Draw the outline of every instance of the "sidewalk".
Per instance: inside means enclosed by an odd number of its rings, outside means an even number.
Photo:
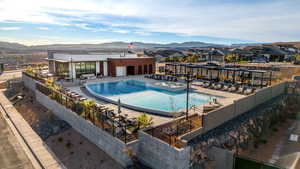
[[[5,169],[15,169],[20,168],[21,165],[23,169],[32,169],[33,167],[30,160],[29,160],[17,139],[13,134],[9,127],[4,118],[0,114],[0,168]]]
[[[57,169],[64,168],[63,166],[47,146],[41,139],[33,130],[29,125],[17,111],[13,106],[9,100],[5,97],[2,91],[0,91],[0,111],[2,116],[6,121],[8,125],[24,150],[29,159],[34,167],[33,168]],[[1,165],[0,163],[0,168],[2,168]]]

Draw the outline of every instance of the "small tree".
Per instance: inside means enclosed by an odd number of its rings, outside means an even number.
[[[81,104],[83,108],[83,114],[80,116],[84,116],[84,118],[88,118],[86,117],[90,118],[92,113],[94,113],[93,109],[96,103],[95,100],[87,99],[89,100],[83,100],[85,101],[81,102]]]
[[[181,57],[177,60],[180,62],[185,62],[186,60],[186,58],[185,57]]]
[[[33,68],[30,66],[28,66],[25,71],[30,74],[33,74]]]
[[[143,115],[138,116],[137,120],[138,124],[137,129],[141,129],[146,128],[152,125],[153,123],[153,118],[148,116],[144,113],[145,114],[141,114]]]
[[[294,57],[295,61],[300,61],[300,54],[296,54]]]
[[[170,62],[170,58],[169,57],[165,57],[165,62]]]
[[[56,85],[55,84],[53,80],[49,79],[47,79],[44,84],[51,90],[51,92],[49,96],[51,98],[56,100],[60,100],[59,93],[56,91],[58,91],[62,88],[60,86]]]
[[[225,56],[225,61],[231,63],[229,62],[233,62],[235,59],[235,58],[233,54],[228,54],[226,55]]]
[[[45,81],[45,85],[48,87],[53,87],[54,85],[54,81],[50,79],[48,79]]]
[[[196,54],[192,54],[192,55],[187,57],[186,60],[186,62],[193,63],[197,62],[199,57],[200,56]]]

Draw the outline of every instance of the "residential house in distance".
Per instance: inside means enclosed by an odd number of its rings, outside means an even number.
[[[283,51],[278,47],[270,45],[265,45],[261,46],[249,46],[243,49],[250,50],[252,52],[254,56],[262,56],[266,57],[268,61],[275,62],[282,62],[286,59],[287,53]]]
[[[236,49],[232,49],[230,52],[230,53],[235,54],[237,55],[240,60],[245,60],[249,61],[252,60],[253,54],[254,53],[250,51],[245,49],[235,48]]]
[[[209,57],[211,58],[207,58],[208,61],[212,61],[223,62],[225,58],[225,54],[226,56],[225,52],[220,49],[212,49],[212,52],[211,50]]]
[[[197,49],[190,49],[189,51],[194,53],[198,55],[199,55],[198,61],[212,61],[223,62],[224,60],[225,55],[230,51],[226,49],[205,48],[199,48]]]
[[[175,49],[164,48],[160,48],[158,49],[144,50],[144,54],[147,56],[156,58],[157,63],[158,62],[162,62],[166,61],[166,59],[173,61],[176,60],[181,57],[185,57],[186,56],[182,51]]]
[[[135,54],[123,53],[114,54],[100,53],[88,51],[59,51],[48,51],[48,56],[47,60],[49,61],[49,73],[53,74],[62,78],[70,78],[72,79],[79,78],[83,75],[98,76],[124,76],[133,75],[150,74],[154,73],[155,69],[155,59],[151,57],[139,57]]]
[[[292,44],[276,44],[276,46],[280,48],[280,50],[284,51],[286,54],[286,60],[288,61],[292,61],[294,57],[297,53],[300,53],[300,50]]]

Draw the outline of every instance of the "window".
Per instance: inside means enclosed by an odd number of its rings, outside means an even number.
[[[152,64],[149,64],[149,74],[152,74],[153,73],[153,69]]]
[[[78,78],[83,74],[95,74],[96,72],[96,63],[94,62],[79,62],[75,64],[76,78]]]
[[[69,76],[69,63],[67,63],[55,62],[55,71],[56,75],[61,77],[65,77]]]
[[[138,68],[138,74],[142,74],[142,65],[139,65]]]
[[[144,74],[148,74],[148,66],[146,65],[144,65]]]

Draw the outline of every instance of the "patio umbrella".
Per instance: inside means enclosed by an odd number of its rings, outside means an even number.
[[[118,100],[118,112],[120,115],[121,111],[121,102],[119,98]]]

